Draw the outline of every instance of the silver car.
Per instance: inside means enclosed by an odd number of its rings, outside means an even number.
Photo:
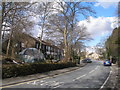
[[[27,48],[23,50],[19,53],[19,54],[22,61],[26,63],[40,62],[45,60],[44,54],[37,49],[35,48]]]

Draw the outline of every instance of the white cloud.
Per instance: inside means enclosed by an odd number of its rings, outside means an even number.
[[[118,3],[120,0],[98,0],[96,4],[93,6],[102,6],[104,8],[109,8],[111,6],[117,7],[118,5]]]
[[[86,47],[86,51],[89,53],[95,52],[95,47],[93,46],[88,46],[90,47]]]
[[[89,17],[90,22],[87,22],[87,20],[80,21],[78,24],[78,25],[82,25],[83,24],[87,27],[87,31],[90,33],[92,38],[99,37],[103,37],[111,34],[113,29],[117,27],[117,23],[115,21],[116,18],[114,17],[100,17],[96,18],[92,17]]]

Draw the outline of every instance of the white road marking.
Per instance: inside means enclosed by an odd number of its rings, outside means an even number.
[[[39,81],[40,80],[35,80],[37,81],[29,82],[26,84],[38,85]]]
[[[97,66],[95,69],[95,70],[100,67],[101,66]]]
[[[73,81],[74,81],[83,77],[87,75],[88,74],[85,74],[81,76],[76,78],[77,79],[73,79]]]
[[[57,82],[55,81],[47,81],[49,82],[45,82],[39,85],[42,85],[40,86],[44,85],[53,84]]]
[[[42,79],[40,82],[44,82]]]
[[[87,75],[86,73],[85,75],[83,75],[79,77],[78,76],[75,80],[74,78],[73,81],[77,80]],[[98,68],[101,66],[97,66],[94,70],[90,71],[89,74],[93,72]]]
[[[49,81],[47,82],[42,83],[39,85],[44,86],[44,85],[47,86],[54,88],[61,87],[59,86],[63,85],[64,82],[53,81]]]
[[[52,88],[57,88],[63,85],[59,85]]]
[[[60,84],[60,82],[57,82],[53,84],[55,85],[55,86]]]
[[[99,90],[101,90],[105,85],[109,79],[112,72],[111,70],[109,74],[109,75],[103,84],[100,88]]]
[[[49,82],[45,82],[39,85],[41,85],[42,86],[48,83]]]
[[[93,72],[101,66],[97,66],[94,70],[90,71],[89,74]]]
[[[52,81],[48,83],[50,87],[51,86],[54,86],[59,85],[59,82],[53,81],[52,83]]]
[[[58,82],[60,83],[52,88],[57,88],[63,85],[65,83],[63,82]]]
[[[88,73],[91,73],[95,71],[96,70],[93,70]]]

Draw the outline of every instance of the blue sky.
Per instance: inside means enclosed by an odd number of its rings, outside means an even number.
[[[117,10],[116,11],[117,7],[118,6],[114,6],[112,5],[107,8],[105,8],[101,6],[95,6],[94,8],[97,14],[95,15],[99,16],[110,17],[117,16],[115,15]]]
[[[94,40],[90,41],[86,42],[86,43],[85,45],[93,47],[98,43],[104,38],[108,37],[112,32],[112,30],[117,26],[114,22],[115,20],[114,18],[118,15],[116,14],[117,8],[117,2],[116,4],[107,2],[102,2],[102,4],[100,3],[95,3],[94,7],[93,7],[96,12],[96,17],[91,17],[91,22],[86,24],[86,23],[86,21],[84,20],[79,22],[83,23],[82,22],[84,23],[89,26],[87,27],[89,32],[90,32],[93,39]]]

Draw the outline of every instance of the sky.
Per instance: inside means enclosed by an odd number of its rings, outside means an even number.
[[[88,46],[87,51],[88,49],[91,53],[93,50],[93,49],[95,46],[96,45],[102,41],[100,40],[102,40],[109,37],[111,34],[113,30],[114,29],[119,26],[117,24],[115,21],[117,20],[116,17],[117,17],[117,13],[118,3],[119,0],[118,1],[116,0],[117,1],[113,0],[115,1],[109,0],[112,2],[105,2],[105,0],[99,0],[97,4],[96,2],[94,5],[94,9],[96,12],[96,17],[95,17],[90,16],[89,18],[90,22],[88,24],[87,20],[83,19],[84,20],[79,21],[79,24],[83,24],[84,23],[87,28],[87,31],[92,35],[90,36],[94,39],[93,40],[86,42],[85,45]]]
[[[104,39],[102,38],[106,38],[110,36],[113,30],[114,29],[119,26],[117,24],[115,21],[118,19],[116,19],[117,15],[118,4],[119,0],[95,0],[98,1],[94,3],[93,8],[96,12],[96,17],[90,16],[89,18],[90,22],[86,22],[88,21],[84,18],[82,17],[80,17],[80,22],[79,20],[78,25],[84,24],[87,28],[87,32],[90,33],[91,36],[90,36],[93,40],[90,41],[85,43],[85,45],[89,47],[89,49],[87,50],[91,51],[90,48],[95,48],[93,47]],[[39,30],[39,26],[35,26],[36,30]],[[36,34],[36,32],[32,32],[35,34]],[[37,33],[38,35],[38,32]]]

